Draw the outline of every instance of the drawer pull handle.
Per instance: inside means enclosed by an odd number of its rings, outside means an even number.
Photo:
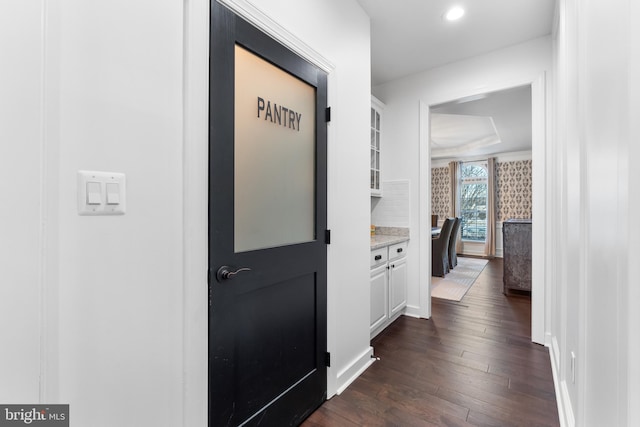
[[[401,253],[403,250],[403,248],[398,248],[397,251],[397,253]]]
[[[382,257],[382,255],[376,255],[374,259],[376,260],[376,261],[381,259]]]

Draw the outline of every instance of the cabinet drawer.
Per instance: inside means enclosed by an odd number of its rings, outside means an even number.
[[[379,264],[384,263],[386,263],[388,259],[387,252],[387,247],[383,247],[375,250],[372,250],[370,256],[370,266],[372,267]]]
[[[402,242],[389,246],[388,251],[388,256],[389,260],[391,260],[405,256],[407,251],[408,242]]]

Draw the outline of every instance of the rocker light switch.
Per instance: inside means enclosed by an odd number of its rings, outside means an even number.
[[[102,202],[102,196],[101,187],[102,187],[100,182],[86,182],[86,200],[88,205],[100,205]]]
[[[78,215],[124,215],[126,206],[126,185],[125,174],[112,172],[82,171],[78,171],[77,179],[78,199]]]
[[[106,185],[106,203],[109,205],[118,205],[120,202],[120,187],[118,183],[111,183],[107,182]]]

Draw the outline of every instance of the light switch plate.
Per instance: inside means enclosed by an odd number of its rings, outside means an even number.
[[[78,211],[78,215],[123,215],[126,210],[126,178],[124,173],[92,171],[86,171],[82,170],[77,173]],[[89,183],[99,183],[99,187],[100,195],[99,199],[100,203],[94,204],[97,199],[95,193],[91,197],[92,204],[89,204],[89,188],[95,189],[95,184],[87,185]],[[109,200],[107,197],[107,184],[115,184],[118,186],[110,185],[110,190],[117,188],[118,194],[111,194]]]

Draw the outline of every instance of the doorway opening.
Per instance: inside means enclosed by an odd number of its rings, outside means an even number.
[[[422,259],[431,259],[430,239],[426,237],[430,229],[432,211],[442,209],[444,216],[440,216],[440,222],[450,215],[449,210],[435,204],[445,205],[450,198],[441,194],[432,201],[432,191],[444,191],[432,188],[431,175],[432,167],[447,167],[450,160],[476,161],[493,156],[505,162],[529,162],[531,186],[529,206],[525,209],[533,222],[532,254],[532,341],[545,345],[545,274],[544,241],[546,227],[545,214],[545,149],[546,141],[545,78],[542,74],[537,79],[503,87],[497,87],[482,92],[448,97],[443,99],[420,103],[420,135],[421,153],[420,170],[421,184],[426,190],[420,192],[421,210],[420,230]],[[508,108],[508,103],[523,103],[513,125],[527,127],[522,122],[524,116],[529,123],[528,150],[525,142],[511,141],[518,136],[507,131],[500,135],[500,127],[496,125],[499,139],[508,139],[510,143],[496,142],[496,138],[489,135],[464,142],[462,137],[458,138],[457,143],[446,146],[442,138],[439,145],[432,145],[434,114],[444,115],[442,124],[447,125],[446,115],[491,116],[490,108],[498,110]],[[421,275],[424,281],[421,285],[421,306],[424,317],[431,317],[431,269],[430,261]],[[484,255],[479,249],[485,245],[468,240],[462,244],[462,254]],[[523,215],[522,206],[500,206],[500,215]],[[496,216],[495,242],[501,243],[502,239],[500,223],[504,218]],[[452,125],[448,122],[450,139],[454,138]],[[502,248],[500,244],[496,248],[496,255],[501,256]],[[497,149],[501,145],[508,147],[513,142],[510,149]],[[517,167],[526,169],[527,163],[521,163]],[[478,112],[485,106],[485,113]],[[522,201],[522,194],[515,199]],[[500,115],[509,116],[503,111]],[[478,129],[483,129],[481,122]]]

